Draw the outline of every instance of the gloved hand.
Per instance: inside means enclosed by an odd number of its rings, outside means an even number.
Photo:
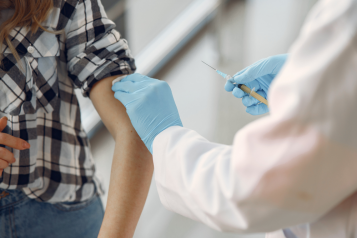
[[[233,83],[241,84],[245,85],[251,89],[256,88],[253,90],[265,98],[267,98],[268,90],[271,83],[285,63],[288,56],[287,53],[283,55],[278,55],[269,57],[256,62],[235,74],[232,79],[227,81],[225,86],[225,90],[229,92],[233,91],[232,94],[238,98],[242,98],[243,105],[247,107],[246,112],[253,115],[258,115],[263,114],[269,111],[268,107],[265,104],[261,103],[255,98],[251,97],[240,89],[235,85]]]
[[[112,90],[115,92],[114,97],[120,101],[125,107],[133,126],[144,143],[152,154],[152,145],[155,138],[159,133],[172,126],[183,126],[169,85],[166,82],[155,79],[139,74],[134,74],[126,77],[119,82],[117,82],[112,86]]]

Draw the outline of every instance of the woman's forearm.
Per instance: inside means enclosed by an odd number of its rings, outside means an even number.
[[[120,102],[114,98],[114,94],[111,90],[111,82],[116,77],[110,77],[99,82],[94,86],[90,93],[91,100],[109,131],[115,140],[115,148],[111,174],[108,198],[106,210],[99,237],[113,237],[128,238],[133,236],[138,221],[146,199],[150,185],[153,171],[153,167],[152,156],[133,128],[124,106]]]
[[[116,141],[110,181],[109,192],[106,211],[99,237],[113,237],[128,238],[133,236],[134,232],[146,199],[150,185],[153,171],[153,164],[151,159],[144,150],[147,150],[145,146],[135,133],[135,136],[124,134],[120,135],[121,140]]]

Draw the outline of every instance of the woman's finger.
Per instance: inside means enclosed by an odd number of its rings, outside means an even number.
[[[4,133],[0,133],[0,144],[16,149],[21,150],[28,149],[30,148],[30,144],[25,141],[21,139]]]
[[[14,157],[13,153],[12,153],[8,150],[6,148],[0,147],[0,159],[4,160],[11,164],[12,163],[14,163],[16,161]]]
[[[0,178],[2,176],[3,170],[4,169],[0,169]]]
[[[30,148],[30,144],[23,140],[19,138],[3,133],[1,133],[5,128],[7,124],[7,117],[2,117],[0,120],[0,145],[5,145],[15,149],[21,150],[28,149]]]
[[[0,169],[4,169],[8,167],[9,165],[9,163],[7,161],[0,159]]]
[[[7,122],[8,118],[6,117],[2,117],[0,120],[0,132],[4,130],[7,124]]]

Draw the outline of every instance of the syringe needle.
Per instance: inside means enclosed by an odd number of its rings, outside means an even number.
[[[224,73],[214,68],[203,61],[201,59],[202,62],[208,66],[213,69],[220,75],[225,79],[228,80],[232,78],[231,76]]]
[[[263,97],[257,93],[255,91],[255,87],[252,88],[254,89],[251,89],[245,85],[241,84],[238,84],[233,82],[233,84],[236,84],[241,90],[245,92],[250,96],[254,97],[255,98],[262,103],[266,104],[268,107],[268,101]],[[208,66],[213,69],[226,80],[231,80],[232,78],[231,76],[224,73],[214,68],[203,61],[202,62]]]
[[[203,61],[202,62],[208,66],[216,71],[218,70],[214,68]]]

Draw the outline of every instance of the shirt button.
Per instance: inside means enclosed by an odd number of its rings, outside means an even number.
[[[27,51],[31,54],[33,54],[35,52],[35,48],[33,46],[29,46],[27,49]]]

